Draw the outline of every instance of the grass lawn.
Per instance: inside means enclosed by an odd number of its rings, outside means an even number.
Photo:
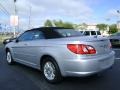
[[[5,35],[0,35],[0,47],[4,46],[3,45],[2,43],[4,39],[5,39],[12,37],[8,35],[9,36]]]
[[[0,42],[4,41],[2,40],[12,37],[9,35],[0,35]]]
[[[0,43],[0,47],[4,46],[3,45],[1,41]]]

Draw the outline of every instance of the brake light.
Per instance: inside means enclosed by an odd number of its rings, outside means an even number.
[[[76,54],[95,54],[96,52],[95,48],[93,46],[81,44],[67,44],[67,48],[72,52]]]

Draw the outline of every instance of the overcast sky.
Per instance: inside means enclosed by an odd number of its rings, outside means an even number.
[[[84,23],[82,22],[89,23],[116,23],[116,22],[118,19],[118,13],[115,11],[120,10],[120,5],[119,0],[17,0],[16,5],[17,9],[17,13],[19,17],[20,21],[19,20],[20,27],[28,27],[28,24],[30,12],[30,6],[31,8],[31,25],[33,25],[33,27],[37,27],[42,26],[44,22],[46,19],[57,20],[61,20],[74,23]],[[0,0],[0,22],[3,23],[9,24],[9,21],[10,15],[14,14],[14,5],[13,0]],[[5,14],[1,9],[1,5],[11,14],[9,15]],[[108,21],[106,20],[111,19]]]

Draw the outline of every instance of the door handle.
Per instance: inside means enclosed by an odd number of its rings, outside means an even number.
[[[29,44],[24,44],[26,46]]]

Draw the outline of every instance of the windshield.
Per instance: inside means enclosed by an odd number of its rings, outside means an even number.
[[[61,35],[64,37],[69,37],[82,36],[82,33],[76,30],[72,29],[57,29],[56,31]]]

